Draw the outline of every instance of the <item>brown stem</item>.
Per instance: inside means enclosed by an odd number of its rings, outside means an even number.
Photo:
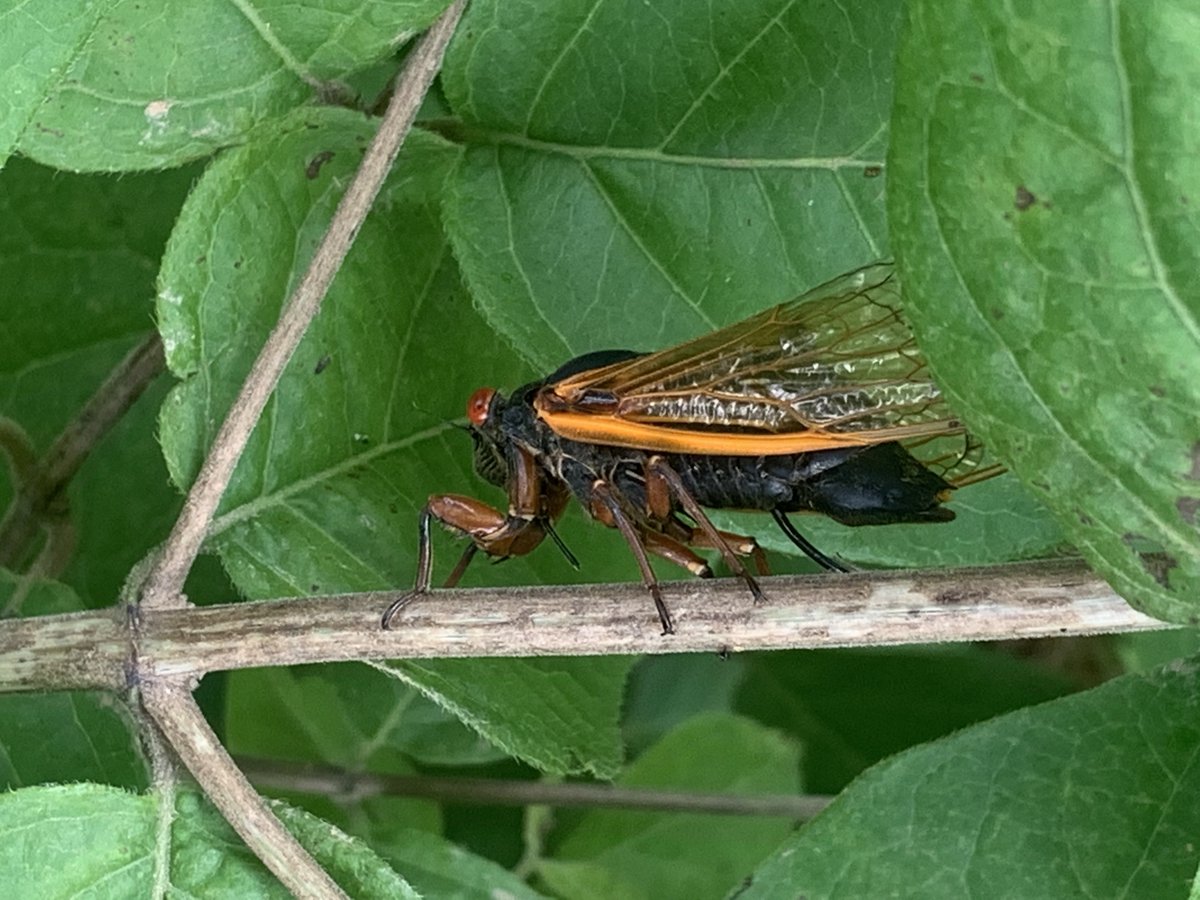
[[[198,783],[255,854],[296,897],[343,898],[344,893],[281,824],[239,770],[210,729],[190,693],[191,677],[156,676],[153,614],[195,614],[181,594],[183,582],[194,561],[217,506],[267,400],[332,282],[396,157],[423,98],[433,80],[466,1],[456,0],[430,28],[408,59],[387,112],[306,271],[255,362],[212,445],[167,542],[148,565],[139,602],[130,606],[133,655],[127,657],[132,676],[141,686],[143,704]],[[114,673],[97,671],[95,644],[89,650],[88,678],[110,678]]]
[[[131,350],[85,404],[76,417],[55,440],[43,458],[27,471],[0,526],[0,566],[13,567],[25,557],[38,529],[54,504],[60,500],[66,486],[95,446],[139,397],[164,367],[162,343],[156,331]]]
[[[607,784],[565,783],[453,777],[381,775],[349,772],[341,769],[238,756],[236,762],[249,779],[260,787],[358,799],[382,795],[420,797],[445,802],[525,806],[542,805],[561,807],[634,809],[655,812],[766,816],[808,821],[826,807],[833,798],[821,795],[748,795],[625,788]]]
[[[677,634],[662,637],[651,601],[639,584],[552,586],[502,589],[440,590],[412,601],[387,632],[378,625],[382,610],[404,592],[384,592],[278,600],[143,612],[139,625],[137,669],[145,677],[195,677],[216,670],[376,658],[426,658],[710,652],[954,642],[1154,630],[1171,627],[1134,610],[1079,561],[1064,560],[959,570],[867,572],[840,575],[782,576],[761,580],[767,602],[755,605],[742,584],[729,578],[663,584],[664,596],[676,617]],[[110,610],[0,622],[0,693],[43,689],[122,688],[128,645],[128,631]]]
[[[388,110],[306,271],[259,354],[217,434],[179,516],[144,584],[142,603],[148,608],[164,608],[182,604],[181,587],[198,553],[215,510],[261,412],[353,242],[401,146],[422,101],[439,68],[448,42],[463,11],[465,0],[456,0],[435,22],[407,60]]]
[[[209,798],[263,863],[297,898],[343,898],[347,897],[328,874],[283,826],[238,768],[204,718],[186,683],[173,680],[144,682],[141,693],[142,703],[180,758]]]

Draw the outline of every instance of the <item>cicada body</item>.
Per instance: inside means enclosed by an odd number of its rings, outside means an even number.
[[[572,496],[597,520],[621,531],[636,559],[666,634],[674,628],[648,557],[663,557],[704,578],[712,573],[697,549],[717,550],[758,600],[762,590],[742,560],[750,559],[759,575],[767,573],[765,557],[754,539],[717,530],[704,508],[768,511],[792,541],[826,569],[845,569],[805,540],[786,515],[795,512],[819,513],[851,526],[951,520],[954,513],[943,506],[955,488],[1003,471],[982,462],[982,450],[947,407],[902,316],[898,279],[891,263],[877,263],[822,285],[796,299],[698,339],[659,352],[603,351],[578,357],[545,378],[505,396],[489,388],[476,391],[467,406],[478,474],[508,492],[507,513],[459,495],[434,495],[421,516],[420,562],[414,595],[429,589],[432,563],[429,527],[434,519],[472,540],[447,584],[455,584],[478,549],[498,559],[527,553],[549,536],[569,555],[552,528]],[[408,599],[409,595],[385,613],[385,627]]]

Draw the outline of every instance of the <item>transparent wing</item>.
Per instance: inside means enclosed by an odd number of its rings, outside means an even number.
[[[827,446],[876,443],[962,433],[962,427],[944,401],[902,315],[898,279],[891,263],[876,263],[822,285],[793,300],[708,335],[665,350],[574,375],[545,388],[537,405],[551,428],[574,437],[593,418],[590,440],[600,428],[643,444],[678,449],[644,440],[657,433],[699,432],[731,439],[772,436],[773,442],[750,441],[755,450],[712,450],[707,452],[795,452]]]
[[[912,455],[954,487],[958,488],[984,480],[1005,472],[1005,467],[987,454],[983,444],[967,432],[960,432],[955,434],[935,435],[901,441]]]

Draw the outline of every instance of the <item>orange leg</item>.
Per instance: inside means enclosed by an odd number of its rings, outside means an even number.
[[[716,533],[721,537],[732,552],[739,557],[748,557],[753,560],[757,575],[766,576],[770,574],[769,568],[764,551],[753,537],[718,530]],[[696,528],[685,542],[692,546],[720,550],[702,529]]]
[[[707,562],[678,540],[657,532],[645,531],[641,534],[646,550],[685,569],[697,577],[706,578],[712,577],[712,572]]]
[[[475,499],[455,494],[432,495],[421,513],[419,524],[419,550],[417,574],[413,591],[396,600],[384,613],[382,624],[385,629],[389,628],[396,615],[415,598],[431,589],[432,553],[431,524],[435,519],[447,527],[468,536],[472,541],[447,580],[446,586],[451,587],[458,582],[477,550],[482,550],[490,556],[501,558],[524,555],[536,548],[546,536],[546,529],[538,518],[503,513]]]
[[[418,568],[414,589],[391,604],[382,617],[382,628],[389,628],[396,615],[415,598],[430,589],[432,568],[431,522],[435,519],[451,529],[469,537],[472,543],[463,554],[448,578],[446,587],[457,583],[478,550],[500,559],[527,554],[539,545],[549,532],[572,563],[575,559],[553,532],[551,521],[562,513],[568,498],[567,488],[545,484],[532,455],[515,445],[507,459],[508,513],[504,514],[481,501],[455,494],[432,495],[420,515]]]

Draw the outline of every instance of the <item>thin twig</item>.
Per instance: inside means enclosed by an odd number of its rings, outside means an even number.
[[[667,583],[662,588],[678,624],[677,634],[662,637],[652,603],[640,584],[592,585],[438,591],[413,602],[386,633],[379,626],[380,614],[401,591],[290,599],[144,612],[138,629],[139,671],[148,677],[197,677],[209,671],[372,658],[423,658],[707,652],[913,644],[1142,631],[1174,627],[1133,610],[1081,562],[1065,560],[957,570],[872,572],[766,578],[761,581],[768,602],[755,605],[741,583],[732,579]],[[0,622],[0,693],[26,690],[122,688],[129,636],[111,610]]]
[[[134,678],[141,686],[143,704],[197,782],[255,854],[297,897],[340,898],[345,896],[329,876],[280,823],[239,770],[208,725],[190,693],[191,677],[156,677],[151,673],[156,646],[145,629],[147,614],[157,610],[195,614],[181,594],[183,582],[194,561],[217,506],[265,404],[332,282],[396,157],[423,98],[433,80],[466,1],[456,0],[437,20],[412,52],[398,81],[396,93],[309,266],[264,345],[218,433],[162,551],[150,562],[138,605],[133,606]]]
[[[306,271],[259,354],[217,434],[179,516],[144,586],[142,603],[149,609],[182,604],[181,587],[198,553],[215,510],[266,403],[340,267],[392,165],[422,101],[441,64],[445,49],[463,10],[466,0],[456,0],[435,22],[409,57],[385,116]]]
[[[144,682],[141,694],[143,706],[151,715],[181,759],[210,799],[269,870],[296,896],[302,898],[347,898],[328,874],[283,826],[229,756],[208,724],[186,685],[169,680]]]
[[[538,805],[584,808],[611,808],[663,813],[700,813],[726,815],[781,817],[801,821],[810,820],[833,800],[823,795],[702,793],[659,789],[626,788],[607,784],[583,783],[555,783],[544,781],[422,776],[404,776],[349,772],[341,769],[238,756],[236,763],[249,779],[260,787],[325,795],[338,799],[356,800],[384,795],[428,798],[442,802],[519,806]]]
[[[84,405],[74,420],[66,426],[44,455],[22,481],[15,498],[0,525],[0,566],[11,567],[23,559],[43,519],[92,450],[164,368],[162,343],[155,331],[126,355]]]

